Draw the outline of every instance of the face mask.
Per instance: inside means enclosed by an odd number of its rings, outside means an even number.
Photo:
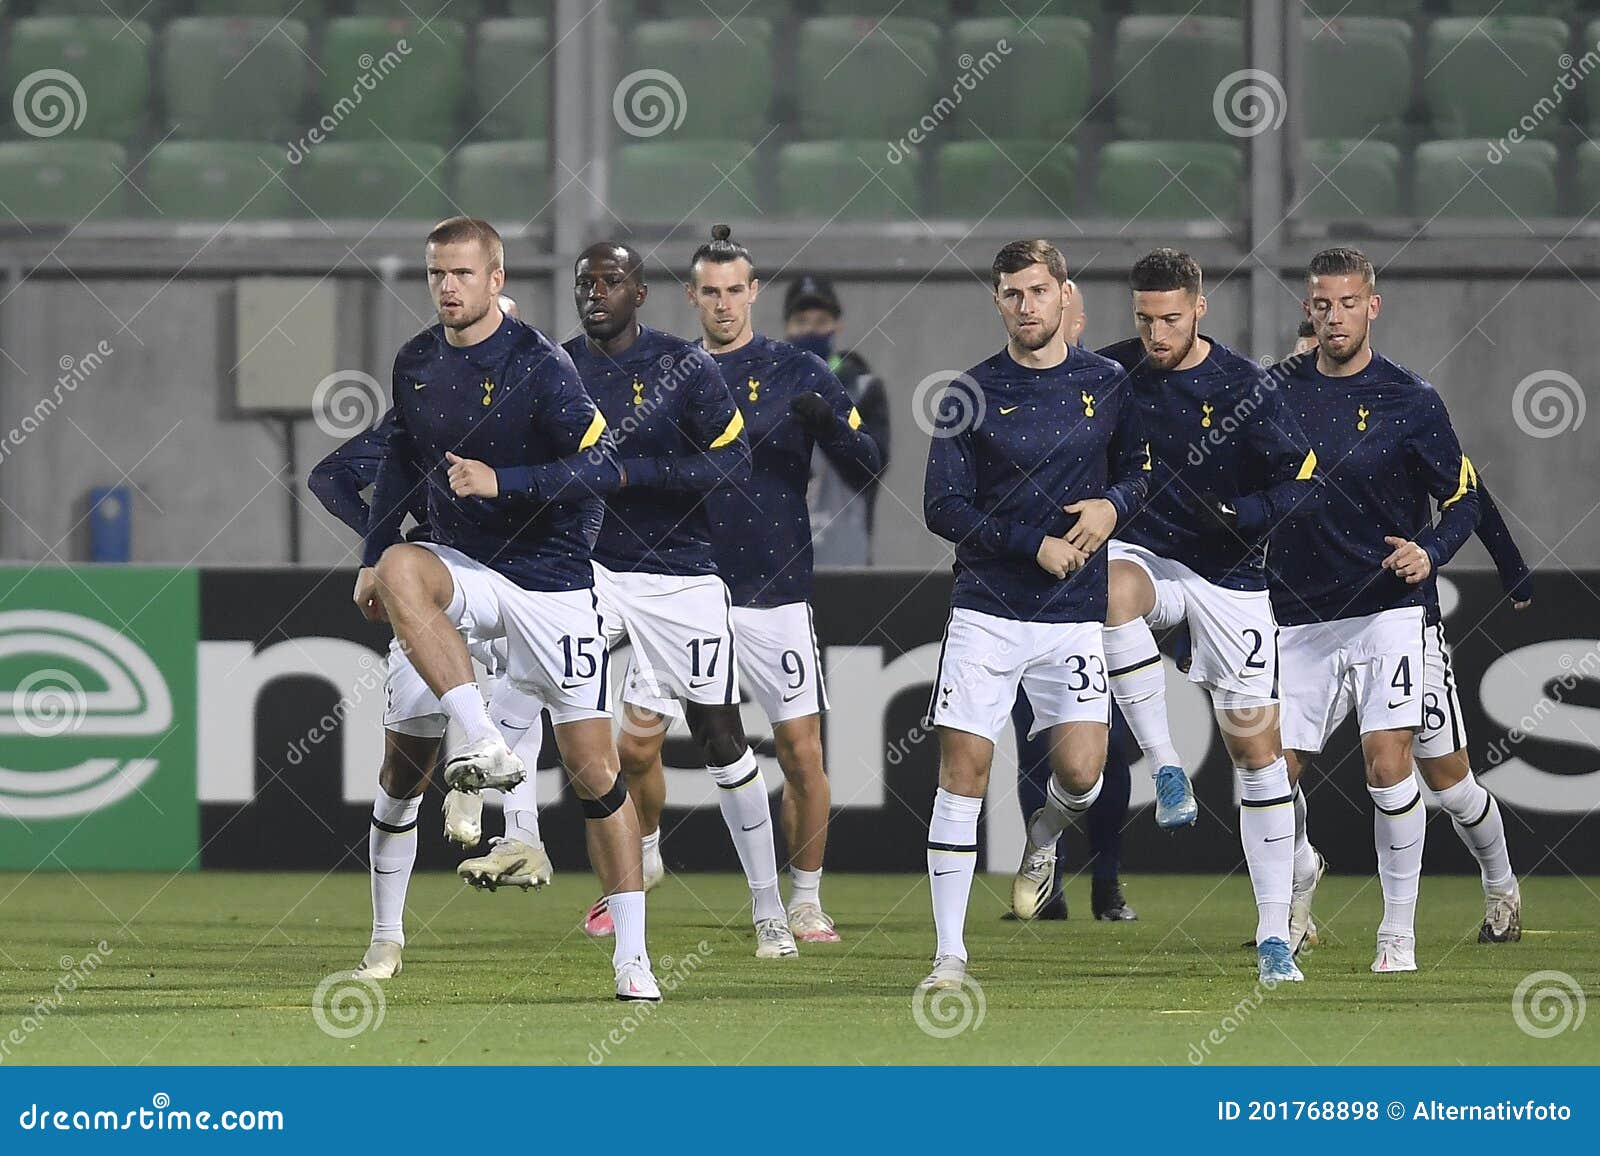
[[[792,344],[827,360],[832,356],[834,343],[832,334],[822,333],[814,333],[795,336],[789,339]]]

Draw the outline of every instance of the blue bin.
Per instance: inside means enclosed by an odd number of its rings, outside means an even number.
[[[90,490],[91,510],[89,522],[90,561],[100,563],[125,563],[131,561],[131,505],[128,486],[94,487]]]

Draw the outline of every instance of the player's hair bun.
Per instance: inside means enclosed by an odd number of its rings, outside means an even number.
[[[711,237],[714,242],[727,241],[731,238],[731,226],[720,223],[712,226],[711,233]]]

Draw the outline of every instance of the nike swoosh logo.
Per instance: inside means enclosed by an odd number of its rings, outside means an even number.
[[[1388,705],[1388,709],[1396,709],[1401,706],[1405,705],[1408,701],[1408,699],[1403,697],[1402,699],[1397,702],[1390,702]]]
[[[700,689],[713,684],[718,681],[715,677],[698,682],[691,681],[688,685],[689,689]]]
[[[934,877],[939,877],[955,873],[957,873],[960,869],[950,869],[942,871],[937,870],[933,872]]]
[[[1012,406],[1010,407],[999,407],[999,414],[1005,415],[1015,411],[1019,406]]]
[[[583,685],[586,680],[579,680],[575,682],[564,681],[561,685],[561,689],[571,689]]]
[[[742,831],[749,832],[758,829],[766,825],[766,820],[750,826],[742,826]]]
[[[424,388],[426,383],[413,383],[413,389],[419,391]]]
[[[526,731],[530,728],[532,724],[518,725],[514,724],[507,720],[500,720],[499,725],[503,728],[520,731]]]
[[[1402,851],[1416,844],[1419,840],[1415,839],[1410,842],[1402,846],[1390,845],[1390,851]]]
[[[1081,703],[1093,700],[1104,696],[1103,695],[1091,693],[1087,695],[1079,694],[1076,701]]]
[[[802,690],[798,690],[789,695],[785,695],[781,700],[782,703],[787,703],[797,698],[800,694],[804,693],[803,688]]]
[[[391,875],[399,873],[401,869],[395,869],[388,871],[374,868],[375,873],[379,875]]]
[[[1292,833],[1272,838],[1266,838],[1262,841],[1266,843],[1270,843],[1292,838],[1295,836]]]

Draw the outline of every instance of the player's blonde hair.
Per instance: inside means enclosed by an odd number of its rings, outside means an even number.
[[[454,216],[441,221],[432,228],[427,238],[427,245],[440,245],[474,241],[481,245],[488,259],[488,267],[490,271],[503,268],[504,258],[503,242],[497,230],[486,220],[464,216]]]

